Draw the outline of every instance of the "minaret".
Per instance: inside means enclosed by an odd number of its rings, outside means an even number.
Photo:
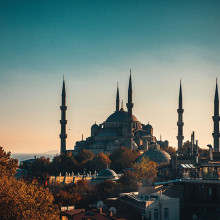
[[[214,131],[212,135],[213,135],[214,141],[214,150],[215,152],[219,152],[219,102],[218,89],[217,78],[216,81],[216,86],[214,102],[214,116],[211,118],[213,118],[214,126]]]
[[[65,81],[63,76],[63,80],[62,97],[62,105],[60,106],[61,112],[61,118],[60,122],[61,126],[61,132],[60,136],[61,142],[61,154],[66,152],[66,140],[67,136],[66,131],[66,126],[67,122],[66,117],[66,112],[67,108],[66,103],[66,98]]]
[[[120,101],[119,96],[119,91],[118,82],[117,84],[117,88],[116,101],[116,112],[120,111],[119,110]]]
[[[128,129],[127,146],[128,148],[133,149],[133,134],[132,129],[133,125],[132,110],[133,106],[132,99],[132,84],[131,73],[131,69],[130,71],[129,85],[128,90],[128,103],[125,105],[127,105],[128,113]]]
[[[183,124],[184,126],[183,119],[183,115],[184,109],[182,107],[182,91],[181,80],[180,82],[179,98],[179,108],[177,109],[178,115],[178,120],[177,124],[178,128],[178,134],[177,138],[178,142],[178,150],[180,150],[182,148],[183,144],[183,138],[184,140],[183,131]]]

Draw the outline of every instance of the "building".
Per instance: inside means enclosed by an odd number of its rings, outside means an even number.
[[[126,219],[114,216],[113,215],[111,212],[103,212],[102,209],[92,209],[88,210],[82,209],[71,209],[73,210],[69,210],[61,211],[61,220],[97,220],[124,220]]]
[[[91,172],[86,173],[84,170],[84,172],[81,176],[79,173],[75,175],[74,173],[67,173],[63,176],[62,177],[61,172],[59,176],[50,176],[49,179],[49,184],[65,184],[76,183],[80,180],[84,180],[88,181],[92,184],[95,184],[100,183],[106,180],[110,180],[114,182],[118,180],[121,175],[122,174],[117,174],[113,171],[115,170],[110,169],[107,167],[108,168],[101,170],[97,175],[96,170],[93,175]]]
[[[145,194],[141,194],[137,192],[134,193],[121,193],[119,198],[118,198],[120,206],[125,206],[123,207],[130,211],[128,212],[133,212],[137,213],[137,216],[142,216],[142,219],[149,220],[178,220],[180,219],[179,212],[180,207],[179,209],[180,204],[178,198],[171,198],[167,196],[160,193]],[[140,219],[140,217],[138,218],[136,219]]]
[[[133,103],[132,84],[131,71],[130,73],[128,91],[127,112],[124,108],[122,102],[121,108],[119,108],[120,102],[119,91],[119,87],[117,86],[115,111],[102,123],[98,124],[96,123],[91,126],[91,136],[85,139],[86,140],[77,141],[74,147],[74,150],[66,150],[66,140],[67,136],[66,131],[66,126],[67,122],[66,117],[66,111],[67,109],[66,102],[65,81],[63,80],[62,98],[61,113],[61,118],[60,122],[61,126],[61,132],[60,136],[61,142],[61,153],[66,153],[64,152],[69,151],[76,154],[83,149],[87,149],[91,151],[96,154],[102,152],[107,153],[111,153],[116,148],[123,146],[127,147],[131,149],[138,149],[146,151],[157,144],[157,140],[153,133],[153,127],[149,123],[145,124],[139,121],[133,113]],[[168,141],[164,141],[164,142],[160,140],[159,144],[168,147]]]

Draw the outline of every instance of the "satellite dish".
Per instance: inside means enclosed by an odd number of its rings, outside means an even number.
[[[98,201],[97,204],[97,208],[102,208],[104,205],[103,201]]]
[[[113,213],[111,214],[114,215],[116,214],[116,208],[114,207],[110,207],[109,212]]]

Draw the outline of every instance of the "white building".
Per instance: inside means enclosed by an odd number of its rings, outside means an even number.
[[[137,192],[133,193],[124,193],[120,194],[119,200],[124,203],[133,208],[134,212],[136,210],[137,213],[142,213],[142,219],[149,220],[179,220],[180,218],[180,202],[179,198],[171,198],[160,193],[156,193],[145,195],[147,194],[140,194]]]

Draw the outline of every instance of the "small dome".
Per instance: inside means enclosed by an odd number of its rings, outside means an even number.
[[[144,127],[147,128],[152,128],[152,125],[149,124],[149,121],[148,124]]]
[[[103,178],[117,178],[118,177],[116,173],[112,170],[108,168],[105,169],[99,172],[98,177]]]
[[[124,111],[119,111],[115,112],[108,117],[106,121],[107,122],[126,122],[126,121],[129,117],[128,112]],[[132,117],[133,121],[138,121],[138,120],[133,114]]]
[[[92,125],[92,128],[100,127],[96,124],[96,123]]]
[[[100,137],[107,137],[105,136],[109,137],[113,137],[118,135],[112,130],[110,129],[104,129],[104,130],[100,132],[97,136]]]
[[[149,150],[144,153],[139,157],[138,161],[140,162],[143,157],[148,158],[152,161],[153,161],[159,164],[168,163],[169,163],[171,159],[170,155],[166,152],[162,150],[152,149],[154,150]]]

